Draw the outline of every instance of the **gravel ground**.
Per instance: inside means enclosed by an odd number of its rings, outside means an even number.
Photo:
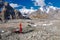
[[[60,40],[60,20],[46,20],[48,21],[44,20],[36,20],[38,21],[34,20],[24,20],[26,21],[23,20],[21,21],[23,25],[23,32],[27,31],[25,32],[27,33],[13,33],[10,35],[6,37],[4,37],[1,39],[0,40]],[[19,25],[20,20],[19,22],[19,20],[15,22],[13,21],[15,20],[11,21],[11,23],[9,22],[7,23],[10,24],[6,27],[11,27],[14,26],[15,28],[18,24]],[[28,25],[29,23],[31,27],[26,26]],[[4,25],[5,27],[7,24],[6,22]],[[28,31],[32,29],[34,31]],[[2,27],[2,24],[0,24],[1,26],[0,27]],[[12,25],[14,24],[16,24],[16,25]],[[9,26],[11,25],[13,26]],[[18,26],[18,27],[19,27],[20,26]]]

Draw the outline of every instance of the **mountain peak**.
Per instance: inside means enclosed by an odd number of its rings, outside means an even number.
[[[44,12],[48,13],[50,9],[51,11],[51,9],[54,10],[60,9],[60,8],[59,8],[52,6],[43,6],[45,7],[40,7],[40,9],[43,13]]]

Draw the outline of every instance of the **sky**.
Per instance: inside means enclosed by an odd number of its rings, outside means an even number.
[[[60,0],[4,0],[10,3],[10,7],[11,6],[16,9],[21,11],[22,10],[23,12],[23,8],[24,9],[28,11],[32,10],[33,11],[34,11],[40,8],[41,7],[47,6],[51,6],[55,7],[60,8]]]

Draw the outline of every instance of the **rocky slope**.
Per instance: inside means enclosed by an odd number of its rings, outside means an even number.
[[[58,8],[56,8],[50,7],[46,9],[42,8],[43,10],[43,11],[40,9],[32,13],[31,13],[29,17],[32,19],[37,19],[35,18],[40,19],[60,19],[59,16],[60,18],[60,9]]]
[[[45,13],[47,12],[42,12],[40,9],[38,10],[37,11],[30,14],[29,17],[32,19],[40,19],[38,18],[43,19],[47,19],[48,18],[48,14]]]
[[[23,18],[22,14],[17,10],[16,12],[15,10],[17,9],[12,8],[9,4],[10,3],[3,1],[5,0],[0,0],[0,19],[2,20],[15,19]]]

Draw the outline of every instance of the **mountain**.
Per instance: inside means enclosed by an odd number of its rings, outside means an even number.
[[[29,9],[24,8],[19,10],[20,11],[16,10],[9,5],[9,3],[4,1],[5,0],[0,0],[0,19],[4,20],[9,19],[15,19],[24,18],[28,18],[28,17],[32,19],[60,19],[59,16],[60,18],[60,8],[55,7],[51,6],[47,6],[41,7],[37,10],[31,9],[33,8]]]
[[[47,7],[39,7],[41,8],[36,11],[32,13],[31,13],[29,17],[32,19],[40,19],[38,18],[43,19],[60,19],[60,8],[55,7],[51,6]]]
[[[50,6],[49,9],[49,10],[48,14],[50,19],[60,19],[59,16],[60,18],[60,8],[58,8]]]
[[[0,7],[2,7],[3,6],[5,1],[4,0],[0,0]]]
[[[15,9],[10,6],[9,3],[2,0],[0,0],[0,20],[4,21],[5,20],[12,19],[23,18],[23,17],[20,11],[17,10],[16,12]]]
[[[40,19],[38,18],[43,19],[44,19],[48,18],[48,14],[47,13],[42,11],[40,9],[30,14],[29,17],[32,19]]]

